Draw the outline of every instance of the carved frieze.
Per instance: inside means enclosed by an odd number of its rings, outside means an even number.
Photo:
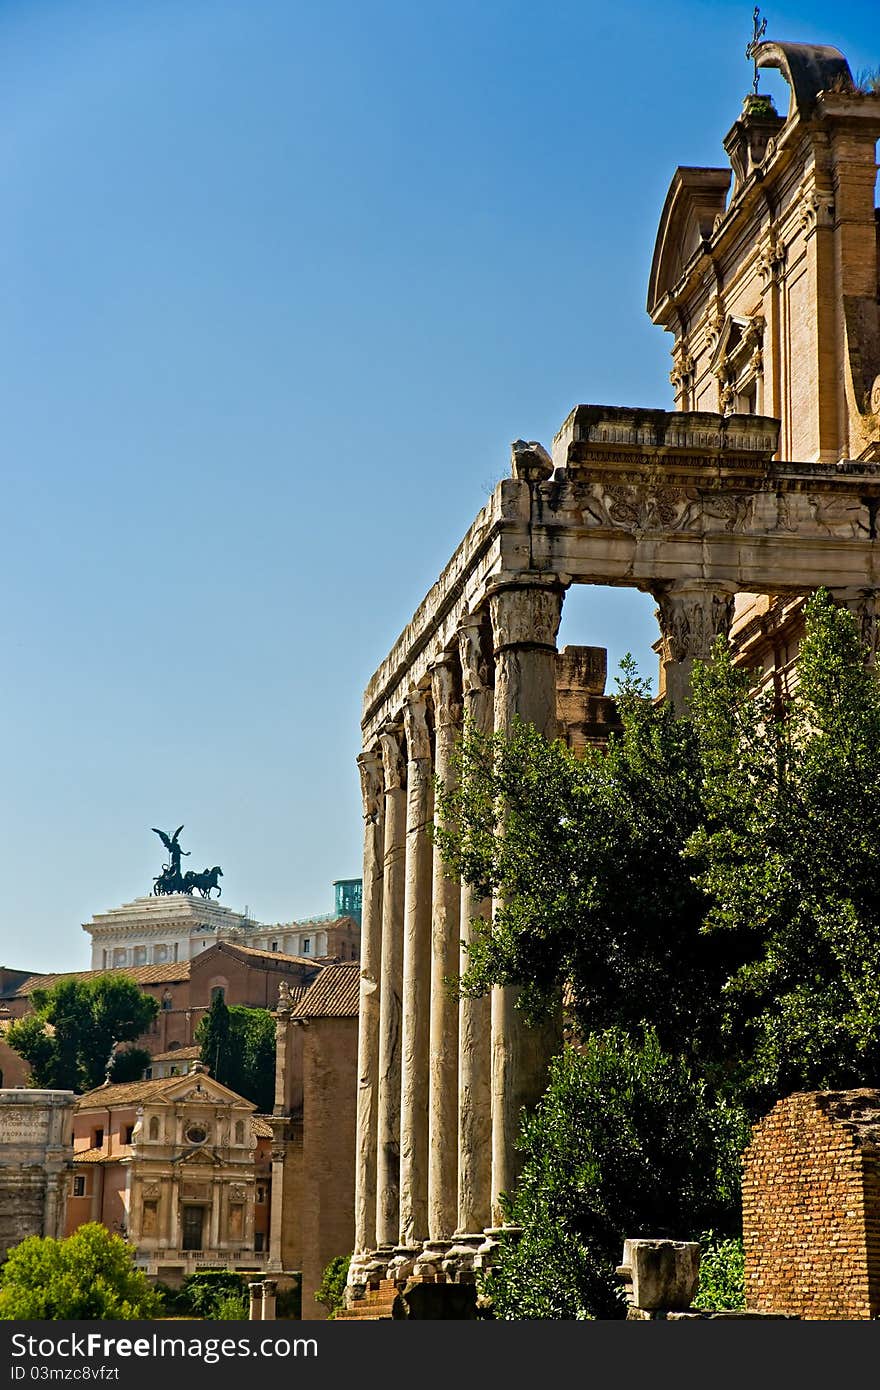
[[[845,495],[835,496],[809,495],[807,499],[811,517],[820,534],[844,538],[867,537],[870,533],[870,520],[867,507],[857,498]],[[799,532],[805,528],[799,527]]]
[[[490,608],[495,652],[517,645],[555,646],[561,614],[563,597],[561,588],[542,586],[525,586],[500,589],[490,596]]]

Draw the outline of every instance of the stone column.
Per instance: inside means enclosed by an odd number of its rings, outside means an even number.
[[[262,1320],[262,1290],[263,1286],[262,1281],[251,1281],[249,1284],[249,1320]]]
[[[381,735],[385,795],[382,918],[378,1061],[376,1215],[376,1241],[382,1255],[390,1257],[398,1240],[399,1228],[401,1058],[401,1010],[405,881],[406,783],[402,727],[389,724]]]
[[[272,1164],[271,1175],[271,1200],[269,1216],[269,1240],[268,1267],[279,1271],[283,1269],[283,1260],[282,1256],[283,1234],[284,1170],[287,1153],[287,1144],[282,1140],[283,1128],[273,1126],[274,1135],[271,1151]]]
[[[433,811],[433,767],[425,691],[411,690],[404,707],[404,723],[407,747],[407,789],[404,932],[403,955],[400,1206],[399,1248],[405,1264],[427,1238],[428,1115],[432,866],[433,860],[430,827]],[[411,1270],[401,1268],[399,1277]]]
[[[262,1297],[261,1320],[276,1320],[276,1302],[277,1280],[265,1279],[262,1283]]]
[[[560,585],[551,583],[498,589],[490,598],[495,664],[494,724],[496,732],[510,734],[517,718],[532,725],[549,740],[556,736],[556,637],[561,616],[563,591]],[[492,1072],[492,1221],[497,1225],[503,1218],[498,1194],[513,1195],[521,1163],[515,1146],[522,1108],[533,1106],[545,1088],[549,1058],[561,1044],[561,1020],[554,1018],[541,1027],[527,1027],[516,1007],[519,991],[514,987],[494,987],[491,1004]]]
[[[452,1253],[459,1267],[470,1263],[491,1215],[491,1119],[490,1001],[489,996],[459,999],[458,1130],[458,1189],[456,1247]],[[493,705],[491,643],[485,620],[476,615],[463,621],[458,634],[465,724],[480,732],[490,734],[493,726]],[[461,884],[459,973],[464,973],[469,963],[467,948],[474,934],[475,919],[491,920],[491,901],[478,899],[469,886]]]
[[[459,1005],[449,984],[459,972],[461,892],[460,880],[449,876],[436,845],[433,850],[432,927],[430,995],[430,1044],[428,1180],[428,1244],[423,1259],[436,1262],[447,1250],[457,1226],[458,1135],[458,1042]],[[458,659],[450,654],[435,665],[431,671],[435,732],[435,776],[446,789],[451,787],[454,775],[453,759],[462,731],[462,704]]]
[[[658,616],[661,628],[661,659],[665,683],[665,693],[677,716],[686,715],[694,660],[707,660],[717,635],[727,636],[733,619],[734,591],[732,587],[713,585],[696,580],[673,583],[654,592],[658,602]]]
[[[379,750],[368,750],[358,758],[362,789],[364,824],[363,883],[358,1051],[358,1079],[356,1127],[355,1214],[355,1251],[348,1282],[353,1284],[365,1281],[364,1257],[376,1246],[376,1200],[380,989],[384,840],[384,795],[382,761]]]

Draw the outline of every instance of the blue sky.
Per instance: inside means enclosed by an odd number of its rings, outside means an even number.
[[[671,406],[667,341],[643,310],[656,222],[676,164],[723,164],[722,140],[750,86],[751,5],[478,1],[415,5],[397,0],[0,0],[0,325],[0,439],[4,501],[0,775],[3,793],[1,963],[38,969],[80,969],[87,960],[83,920],[149,890],[163,853],[150,828],[180,825],[194,865],[222,864],[225,901],[268,922],[330,909],[332,879],[359,873],[361,822],[355,764],[362,688],[507,467],[512,438],[550,439],[575,402]],[[562,641],[608,644],[613,664],[628,647],[652,670],[653,604],[642,595],[578,590],[567,605]],[[837,44],[857,71],[880,63],[875,4],[784,4],[769,10],[768,37]],[[783,92],[776,74],[761,89]]]

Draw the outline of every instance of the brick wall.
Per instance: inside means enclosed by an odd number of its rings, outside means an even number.
[[[789,1313],[808,1319],[868,1319],[880,1316],[880,1090],[861,1089],[852,1091],[799,1093],[782,1100],[755,1128],[743,1161],[743,1222],[746,1259],[746,1305],[762,1312]]]

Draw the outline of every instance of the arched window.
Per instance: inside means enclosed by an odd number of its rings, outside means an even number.
[[[225,990],[223,986],[218,985],[211,988],[211,1001],[212,1003],[218,1000],[223,1001],[225,997]]]
[[[160,1124],[158,1116],[152,1116],[149,1122],[149,1140],[159,1140]]]
[[[235,1142],[238,1144],[244,1144],[244,1124],[242,1120],[238,1120],[235,1124]]]

